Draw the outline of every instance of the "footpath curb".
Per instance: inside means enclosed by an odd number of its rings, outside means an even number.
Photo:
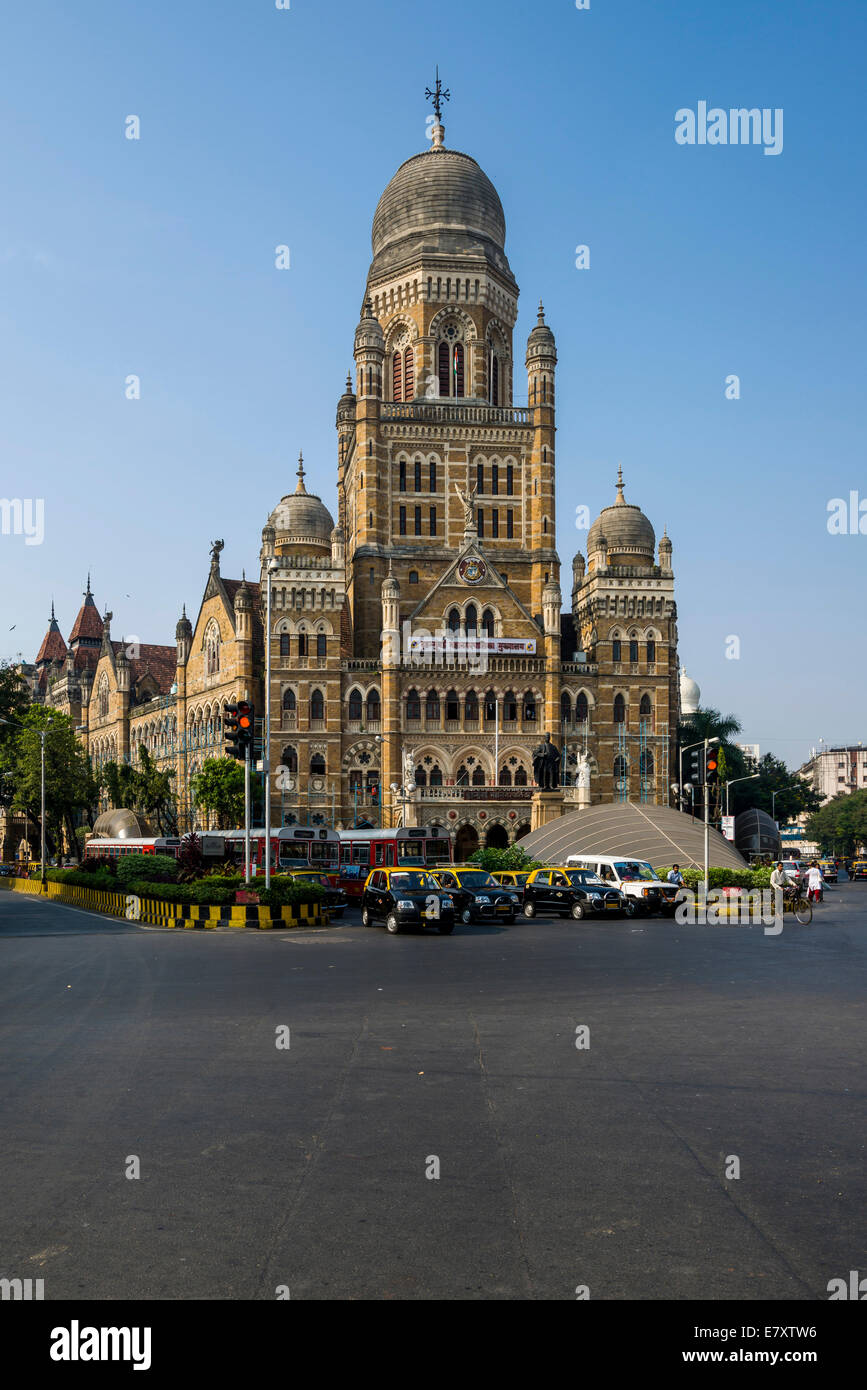
[[[17,878],[0,880],[0,884],[16,892],[52,900],[130,921],[137,921],[170,928],[205,929],[225,927],[268,929],[319,926],[328,925],[328,914],[314,904],[300,904],[275,908],[258,905],[218,905],[180,904],[123,893],[89,889],[48,880],[43,891],[40,880]]]

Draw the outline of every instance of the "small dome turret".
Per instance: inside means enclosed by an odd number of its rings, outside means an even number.
[[[652,524],[639,507],[625,502],[622,469],[618,469],[617,495],[614,504],[604,509],[593,523],[588,534],[588,556],[592,557],[595,551],[602,549],[601,541],[607,542],[605,547],[614,564],[621,563],[629,565],[653,565],[655,556],[655,533]]]

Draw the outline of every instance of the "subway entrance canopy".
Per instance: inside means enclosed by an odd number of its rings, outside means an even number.
[[[672,808],[641,804],[617,803],[597,805],[559,817],[520,840],[520,848],[533,858],[561,865],[570,854],[596,853],[606,856],[627,856],[647,861],[656,867],[668,866],[675,862],[681,867],[703,867],[704,845],[704,823]],[[714,827],[709,829],[709,865],[743,869],[747,861]]]

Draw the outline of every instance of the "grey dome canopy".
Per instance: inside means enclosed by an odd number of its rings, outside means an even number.
[[[277,543],[310,543],[330,547],[334,522],[331,514],[318,496],[307,492],[304,480],[303,455],[299,455],[298,482],[295,492],[284,496],[269,516],[267,526],[274,528]]]
[[[688,815],[672,808],[649,804],[627,803],[597,804],[559,817],[520,840],[519,847],[531,857],[552,864],[564,864],[569,854],[593,854],[629,857],[649,861],[656,869],[676,862],[682,867],[703,867],[704,826]],[[715,829],[709,828],[709,862],[712,867],[743,868],[746,863],[738,850]]]
[[[369,278],[381,278],[424,256],[484,260],[515,284],[505,251],[506,228],[503,207],[494,185],[472,157],[436,144],[431,149],[411,157],[402,164],[382,194],[373,219],[372,238],[373,260]]]
[[[93,838],[118,839],[142,838],[154,835],[151,825],[141,813],[121,808],[104,812],[95,820]]]
[[[618,469],[617,495],[614,504],[603,509],[590,528],[587,543],[588,555],[599,548],[600,539],[604,536],[609,552],[629,552],[638,554],[652,561],[655,553],[655,531],[650,521],[636,505],[626,503],[623,491],[622,469]]]

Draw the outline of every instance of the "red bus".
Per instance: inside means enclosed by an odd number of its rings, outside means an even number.
[[[317,869],[335,878],[338,872],[340,843],[338,832],[326,827],[314,826],[285,826],[271,829],[271,868],[275,871],[308,868]],[[206,858],[213,853],[231,858],[242,869],[245,861],[245,837],[243,828],[227,831],[201,832],[202,853]],[[250,831],[251,864],[258,872],[265,873],[265,828],[255,828]]]
[[[146,855],[160,854],[177,857],[181,844],[180,837],[161,837],[112,839],[91,837],[87,842],[84,849],[84,858],[89,859],[101,858],[114,859],[131,854]]]
[[[422,867],[433,868],[453,863],[452,840],[446,831],[427,827],[409,827],[391,830],[375,829],[352,829],[339,831],[340,851],[340,865],[338,885],[346,891],[348,898],[360,898],[369,872],[376,867]]]

